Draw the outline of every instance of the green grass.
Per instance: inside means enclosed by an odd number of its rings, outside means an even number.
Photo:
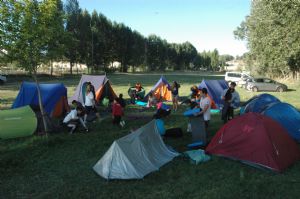
[[[117,180],[107,181],[99,176],[92,170],[92,166],[98,161],[110,146],[113,141],[129,133],[131,129],[136,129],[149,121],[149,119],[137,120],[128,120],[124,129],[112,126],[111,119],[107,118],[100,123],[91,123],[92,132],[87,134],[78,133],[73,135],[64,133],[46,136],[34,136],[26,138],[7,140],[0,140],[0,198],[299,198],[300,192],[300,163],[298,162],[282,174],[278,174],[254,168],[234,161],[216,157],[212,157],[211,161],[198,165],[190,164],[188,160],[181,157],[176,158],[156,172],[149,174],[142,180],[131,180],[125,181]],[[155,74],[141,75],[114,74],[109,77],[117,94],[121,92],[127,97],[127,87],[141,81],[147,92],[161,76]],[[188,95],[190,87],[194,84],[198,85],[203,78],[222,79],[222,76],[202,76],[198,74],[166,74],[168,81],[177,80],[181,85],[180,92],[181,96]],[[0,87],[1,108],[9,108],[18,92],[21,79],[16,79]],[[285,93],[271,93],[283,101],[291,103],[299,109],[300,105],[299,83],[287,85],[293,90]],[[185,108],[180,106],[180,110],[165,120],[166,128],[179,127],[186,131],[187,120],[181,115]],[[80,76],[49,79],[45,77],[41,78],[45,82],[63,82],[68,88],[69,97],[73,92],[80,78]],[[165,139],[165,142],[180,152],[187,150],[186,145],[191,142],[191,136],[185,133],[183,138],[177,139]],[[219,115],[214,115],[210,124],[209,133],[210,138],[215,134],[222,124]],[[152,115],[152,110],[139,113],[139,107],[129,105],[126,109],[126,114]],[[254,93],[238,89],[242,100],[245,101],[254,95]]]

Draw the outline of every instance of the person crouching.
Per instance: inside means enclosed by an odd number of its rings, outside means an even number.
[[[66,116],[63,121],[64,126],[66,126],[69,130],[70,128],[70,134],[73,134],[77,127],[78,123],[81,123],[87,132],[88,132],[88,129],[82,120],[79,116],[81,115],[83,111],[82,108],[78,107],[76,107],[76,109],[70,111]]]
[[[112,106],[112,112],[113,124],[122,126],[123,127],[124,125],[123,120],[121,123],[121,119],[123,115],[123,109],[119,102],[119,98],[115,98]]]

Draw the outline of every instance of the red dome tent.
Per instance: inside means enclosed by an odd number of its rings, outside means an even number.
[[[270,169],[274,171],[281,172],[296,161],[300,159],[300,150],[295,141],[290,138],[288,134],[282,126],[271,118],[255,113],[248,113],[230,121],[219,130],[206,149],[206,153],[218,155],[238,160],[253,165],[261,166]]]

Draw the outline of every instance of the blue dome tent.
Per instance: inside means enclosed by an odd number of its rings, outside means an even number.
[[[280,100],[274,96],[269,94],[263,93],[265,94],[263,94],[256,96],[253,97],[244,104],[245,105],[241,107],[240,113],[241,115],[245,113],[252,112],[260,113],[265,109],[266,109],[269,104],[276,103],[280,102]]]
[[[224,90],[229,88],[228,85],[228,83],[224,80],[202,80],[202,81],[198,87],[199,89],[206,88],[207,88],[208,94],[212,99],[215,103],[217,107],[215,108],[220,108],[220,105],[221,107],[223,103],[221,97]]]
[[[274,103],[267,107],[262,113],[262,114],[270,117],[282,125],[287,131],[291,137],[299,142],[300,142],[300,113],[296,108],[291,105],[287,103],[283,103],[279,102],[280,103]]]
[[[54,117],[58,117],[62,115],[63,113],[69,109],[67,101],[67,90],[65,86],[61,83],[54,83],[50,84],[39,84],[40,89],[42,98],[42,103],[45,110],[50,116]],[[38,96],[37,87],[36,83],[30,82],[23,82],[20,89],[19,93],[14,102],[12,106],[13,110],[15,108],[26,106],[26,105],[37,106],[39,105],[38,100]]]

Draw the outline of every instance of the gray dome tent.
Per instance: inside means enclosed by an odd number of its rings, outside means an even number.
[[[162,166],[173,159],[175,157],[179,155],[178,153],[170,151],[166,146],[163,141],[159,133],[155,120],[152,121],[135,131],[130,134],[119,139],[113,142],[110,148],[96,164],[93,168],[95,172],[101,176],[106,179],[140,179],[151,172],[158,170]]]

